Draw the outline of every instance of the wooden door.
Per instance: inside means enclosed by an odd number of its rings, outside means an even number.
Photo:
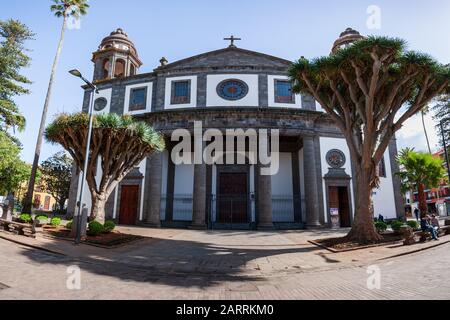
[[[218,212],[218,223],[248,223],[248,177],[247,173],[219,173]]]
[[[346,187],[342,187],[340,188],[339,189],[339,203],[340,215],[341,227],[345,228],[347,227],[351,227],[350,206],[349,201],[349,197],[348,188]]]
[[[139,186],[135,185],[129,186],[122,186],[120,206],[119,224],[124,225],[135,225],[137,220],[138,209],[139,197]]]
[[[51,199],[50,196],[46,196],[45,199],[44,206],[44,210],[47,211],[50,209],[50,203]]]

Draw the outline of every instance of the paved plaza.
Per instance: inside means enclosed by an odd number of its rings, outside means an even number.
[[[108,250],[84,245],[75,248],[70,242],[45,239],[37,240],[0,234],[4,238],[26,242],[27,246],[0,239],[0,299],[231,299],[236,300],[257,299],[450,299],[450,275],[447,271],[450,260],[450,239],[442,238],[437,247],[435,242],[408,247],[394,245],[336,254],[309,244],[308,240],[345,234],[345,230],[339,231],[316,231],[256,232],[169,230],[130,228],[120,228],[121,231],[153,237],[122,248]],[[81,290],[69,290],[66,283],[73,266],[78,266],[81,271]],[[379,281],[369,281],[374,272],[380,275]],[[30,245],[51,251],[38,250]]]

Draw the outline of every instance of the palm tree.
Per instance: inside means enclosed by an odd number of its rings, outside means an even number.
[[[435,157],[427,153],[413,151],[414,149],[407,148],[402,150],[397,158],[397,161],[402,169],[398,174],[402,181],[403,191],[410,190],[417,190],[419,199],[419,210],[420,208],[422,218],[425,217],[428,211],[427,201],[425,191],[426,188],[433,188],[438,187],[440,183],[445,177],[445,171],[443,162],[439,157]]]
[[[43,110],[40,127],[37,140],[33,165],[26,198],[24,204],[24,212],[31,212],[32,200],[41,151],[46,120],[53,87],[56,74],[57,68],[63,45],[65,33],[67,26],[68,18],[73,17],[77,18],[83,15],[87,14],[87,9],[89,6],[86,0],[53,0],[54,4],[51,7],[51,11],[54,12],[55,16],[59,18],[63,17],[63,22],[58,46],[51,72],[48,89]]]

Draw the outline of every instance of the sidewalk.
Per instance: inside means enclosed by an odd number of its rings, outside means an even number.
[[[341,253],[333,253],[308,243],[309,240],[346,235],[347,230],[285,231],[263,232],[237,231],[204,231],[161,229],[152,229],[133,227],[118,227],[119,232],[149,237],[146,239],[117,249],[104,249],[82,244],[77,246],[68,241],[43,238],[35,239],[13,235],[0,231],[1,238],[27,246],[52,252],[85,262],[106,263],[129,268],[151,270],[156,273],[173,274],[185,274],[265,277],[278,276],[282,274],[313,272],[361,266],[427,249],[450,242],[450,237],[444,237],[438,242],[429,242],[406,247],[402,245],[391,245]]]

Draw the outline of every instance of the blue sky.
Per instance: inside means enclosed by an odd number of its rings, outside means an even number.
[[[135,42],[144,65],[140,71],[145,72],[153,70],[162,56],[167,57],[170,62],[204,52],[221,48],[228,44],[221,39],[232,34],[244,38],[238,43],[240,47],[294,60],[303,55],[309,58],[329,54],[332,43],[345,28],[352,27],[364,34],[388,35],[406,39],[411,49],[429,53],[443,63],[450,63],[450,43],[448,33],[450,29],[450,0],[408,1],[404,0],[388,1],[343,0],[339,1],[319,0],[310,1],[302,0],[239,0],[216,1],[212,0],[129,0],[125,1],[109,0],[91,0],[89,14],[82,18],[80,30],[68,30],[59,67],[49,114],[48,122],[59,112],[72,112],[80,109],[82,97],[79,80],[68,75],[67,71],[76,67],[91,79],[93,66],[90,60],[102,38],[118,27],[122,27]],[[23,158],[31,163],[51,66],[59,37],[61,20],[53,17],[49,10],[51,0],[30,0],[2,1],[0,19],[16,18],[28,25],[36,34],[35,40],[27,43],[32,59],[32,65],[22,72],[34,82],[30,87],[32,94],[15,99],[27,119],[26,132],[18,134],[24,145]],[[400,147],[410,146],[426,150],[425,139],[421,129],[420,118],[416,117],[410,120],[398,135]],[[367,28],[367,8],[371,5],[377,5],[381,10],[381,29],[375,30]],[[56,146],[45,144],[42,153],[42,161],[60,149]],[[438,142],[433,123],[428,116],[427,121],[433,146]]]

